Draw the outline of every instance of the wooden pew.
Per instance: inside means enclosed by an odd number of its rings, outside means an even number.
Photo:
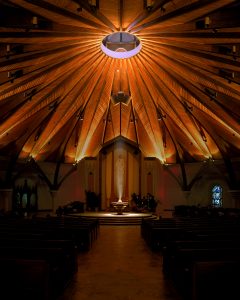
[[[185,232],[180,240],[169,240],[163,248],[163,269],[164,275],[170,277],[184,298],[189,300],[236,299],[233,294],[229,294],[230,298],[226,295],[230,288],[224,288],[224,290],[218,294],[214,294],[215,289],[212,289],[212,295],[208,294],[208,288],[203,288],[202,296],[199,292],[204,284],[200,283],[205,280],[204,273],[215,274],[218,269],[227,273],[230,265],[234,263],[239,269],[240,259],[240,220],[235,218],[234,219],[226,218],[210,218],[206,217],[202,218],[186,218],[176,219],[176,228],[180,228]],[[234,277],[234,272],[228,276]],[[234,288],[229,283],[228,287]],[[221,298],[221,294],[226,296]],[[226,264],[228,261],[233,263]]]
[[[69,268],[69,261],[64,252],[63,248],[39,248],[21,247],[9,246],[3,247],[5,246],[0,245],[0,257],[3,261],[4,259],[19,260],[44,260],[49,266],[49,284],[51,296],[56,296],[61,294],[66,286],[69,282],[69,275],[67,271]]]
[[[99,230],[99,223],[98,219],[91,220],[67,218],[51,218],[17,219],[5,219],[0,221],[0,259],[8,262],[11,268],[11,261],[24,261],[28,260],[35,261],[43,261],[48,267],[48,285],[49,283],[48,291],[51,299],[56,297],[61,294],[66,286],[70,281],[77,270],[78,265],[77,260],[78,252],[75,250],[89,250],[93,242],[97,237]],[[39,269],[39,277],[41,273],[41,269]],[[15,266],[15,272],[18,266]],[[34,300],[38,298],[31,297]],[[35,270],[37,274],[37,268]]]
[[[210,248],[206,249],[178,249],[175,256],[172,260],[171,271],[171,278],[176,287],[185,298],[191,299],[191,295],[193,287],[193,274],[194,266],[196,262],[215,261],[229,261],[231,260],[236,262],[240,262],[240,248]]]
[[[177,228],[175,222],[172,218],[163,218],[159,220],[142,220],[141,229],[141,235],[152,250],[162,250],[162,249],[168,241],[177,239],[181,238],[185,231],[180,228]]]
[[[78,269],[78,265],[77,258],[78,252],[75,244],[74,241],[70,240],[59,240],[37,239],[24,239],[17,237],[14,239],[5,237],[5,238],[0,237],[0,242],[4,247],[14,247],[19,248],[17,247],[26,248],[59,248],[63,249],[65,255],[68,261],[66,273],[66,275],[68,275],[70,279]]]
[[[195,261],[193,268],[193,275],[192,296],[192,300],[211,300],[215,299],[219,300],[234,299],[240,299],[239,278],[240,262],[231,260],[223,260],[219,261]]]
[[[48,263],[44,260],[15,259],[7,258],[0,258],[0,265],[1,299],[6,300],[20,299],[31,300],[50,300],[49,273],[49,267]]]
[[[224,240],[226,239],[216,240],[214,239],[210,240],[206,239],[208,240],[183,240],[169,241],[163,249],[162,254],[163,252],[163,271],[166,276],[169,276],[173,267],[172,262],[174,259],[178,250],[181,249],[206,249],[233,248],[240,248],[240,239],[230,239]]]
[[[58,236],[58,238],[63,239],[69,237],[74,239],[79,250],[85,250],[83,251],[89,250],[92,246],[93,242],[97,237],[99,227],[99,223],[98,219],[86,220],[81,218],[59,217],[51,217],[49,218],[36,218],[34,226],[35,230],[40,229],[50,230],[54,231]],[[51,238],[51,236],[48,237]]]

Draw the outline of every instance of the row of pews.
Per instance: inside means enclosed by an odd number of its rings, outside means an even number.
[[[1,293],[1,299],[10,300],[19,298],[29,300],[48,300],[57,299],[63,292],[65,288],[78,270],[78,262],[79,252],[84,251],[88,251],[97,237],[99,232],[99,223],[98,219],[93,219],[89,220],[83,217],[37,217],[30,219],[5,217],[0,219],[0,271]]]
[[[236,217],[222,217],[184,217],[164,218],[157,220],[142,220],[141,231],[142,236],[150,248],[154,251],[159,251],[162,253],[163,265],[162,271],[167,279],[171,280],[184,299],[192,300],[233,299],[240,299],[240,290],[238,285],[240,268],[240,218]]]

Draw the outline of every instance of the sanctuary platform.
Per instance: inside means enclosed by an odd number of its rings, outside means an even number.
[[[80,216],[91,219],[92,218],[98,218],[100,223],[100,225],[140,225],[142,221],[143,218],[156,218],[156,216],[151,213],[143,213],[125,212],[121,213],[123,214],[119,214],[116,212],[86,212],[82,213],[78,213],[68,214],[68,216],[74,216],[78,217]]]

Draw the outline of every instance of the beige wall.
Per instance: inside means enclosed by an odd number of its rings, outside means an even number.
[[[218,163],[211,164],[207,163],[196,163],[185,165],[187,174],[187,182],[189,183],[197,176],[201,177],[195,183],[190,191],[183,191],[181,187],[182,180],[181,171],[179,165],[159,166],[159,177],[160,179],[156,196],[161,202],[165,210],[166,209],[172,209],[176,205],[184,204],[189,205],[197,205],[206,206],[211,204],[211,189],[213,185],[218,184],[222,185],[223,189],[223,207],[235,207],[235,203],[231,196],[224,174],[220,173],[218,167]]]
[[[39,187],[38,191],[39,193],[39,209],[56,209],[60,205],[64,205],[73,201],[78,201],[85,202],[85,190],[88,190],[88,176],[89,172],[93,172],[94,176],[94,191],[98,193],[98,162],[95,158],[94,160],[88,159],[90,160],[84,160],[79,163],[75,172],[74,172],[68,177],[66,179],[60,187],[58,191],[51,193],[46,183],[42,183]],[[41,166],[47,174],[49,178],[53,178],[54,172],[53,165],[49,164],[45,164]],[[60,179],[72,168],[72,165],[63,165],[60,170]]]
[[[128,197],[130,201],[132,192],[139,193],[140,190],[143,197],[147,191],[147,185],[146,180],[148,172],[153,173],[153,193],[156,200],[161,204],[161,210],[173,209],[175,205],[183,204],[207,206],[211,202],[211,187],[217,183],[222,185],[223,189],[223,203],[224,207],[240,207],[239,203],[234,200],[232,195],[237,194],[230,191],[225,178],[223,163],[221,162],[185,164],[188,184],[197,176],[201,178],[197,180],[190,191],[183,191],[181,185],[182,180],[181,171],[179,165],[172,165],[164,166],[156,159],[140,159],[140,154],[133,153],[129,148],[128,151]],[[99,158],[95,159],[85,159],[78,164],[77,170],[68,177],[56,193],[50,193],[48,186],[40,176],[32,176],[32,174],[23,174],[20,181],[26,178],[37,184],[38,198],[38,206],[40,210],[54,209],[59,205],[63,205],[76,200],[85,202],[85,192],[88,188],[88,183],[87,178],[90,171],[94,174],[94,190],[97,194],[101,192],[102,202],[102,209],[106,209],[109,205],[109,198],[111,195],[111,188],[112,173],[111,169],[113,153],[111,151],[105,155],[102,155],[102,164]],[[0,191],[0,208],[4,208],[11,209],[11,192]],[[55,165],[45,163],[40,165],[50,180],[53,181]],[[63,165],[60,169],[60,179],[72,168],[72,165]],[[99,175],[99,167],[101,163],[101,173]]]

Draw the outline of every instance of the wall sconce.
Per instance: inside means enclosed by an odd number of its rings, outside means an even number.
[[[205,91],[208,95],[209,96],[211,101],[214,100],[216,100],[217,94],[217,92],[213,90],[206,87],[205,90]]]
[[[82,121],[84,118],[84,109],[82,108],[80,108],[76,115],[76,118]]]
[[[9,59],[11,55],[13,55],[22,54],[24,50],[24,45],[20,44],[18,45],[12,46],[9,44],[7,44],[6,47],[6,56],[5,54],[6,59]]]
[[[186,112],[190,112],[193,111],[193,107],[188,105],[188,103],[184,101],[184,105],[185,109]]]
[[[196,27],[196,29],[206,29],[210,28],[211,20],[209,16],[204,17],[206,18],[200,20],[195,23]],[[216,30],[214,29],[213,29],[214,31]]]
[[[226,46],[221,45],[219,46],[218,47],[218,52],[221,54],[227,55],[231,54],[232,50],[232,49]]]
[[[16,79],[22,76],[23,74],[23,70],[17,70],[14,72],[8,72],[8,78],[11,78],[10,82],[13,83],[14,81],[14,79]]]
[[[238,59],[237,58],[236,53],[237,55],[237,49],[236,45],[233,45],[232,48],[232,52],[234,60]]]
[[[88,0],[88,2],[92,10],[93,11],[97,11],[95,10],[99,7],[98,6],[97,0]]]
[[[163,7],[165,6],[161,6],[160,8],[160,12],[164,14],[166,11],[167,10]]]
[[[33,96],[36,94],[37,90],[35,89],[33,89],[29,92],[24,92],[24,97],[27,98],[28,101],[31,101]]]
[[[164,115],[160,112],[158,110],[157,115],[158,122],[159,121],[163,120],[163,118],[166,118],[166,115]]]
[[[34,16],[33,15],[32,21],[32,25],[35,27],[39,26],[38,25],[38,17]]]
[[[205,17],[204,22],[205,28],[209,28],[210,24],[211,20],[210,22],[210,17],[206,16],[208,17]]]
[[[49,110],[53,110],[51,111],[55,112],[59,103],[57,102],[59,101],[56,101],[52,103],[49,105]]]
[[[27,25],[25,31],[28,32],[32,29],[37,29],[39,26],[39,21],[37,16],[33,16],[31,20],[31,25]]]
[[[97,2],[96,0],[89,0],[88,3],[89,1],[89,5],[94,6],[96,7],[97,5],[96,1]]]
[[[7,44],[6,49],[6,56],[5,56],[7,60],[10,56],[11,48],[10,44]]]
[[[146,7],[147,11],[151,12],[150,11],[152,10],[154,3],[154,1],[152,0],[147,0],[146,3]]]
[[[235,73],[230,71],[222,70],[223,69],[219,70],[219,75],[224,78],[228,80],[228,83],[230,83],[233,81],[230,79],[234,79],[235,77]]]
[[[221,45],[219,46],[218,47],[218,52],[221,54],[228,55],[232,55],[235,60],[238,58],[236,57],[237,51],[237,47],[238,46],[234,45],[231,47]]]
[[[219,29],[215,28],[211,26],[210,28],[210,26],[212,22],[209,16],[206,16],[204,19],[200,20],[195,23],[196,25],[196,29],[211,29],[213,33],[217,33]]]

